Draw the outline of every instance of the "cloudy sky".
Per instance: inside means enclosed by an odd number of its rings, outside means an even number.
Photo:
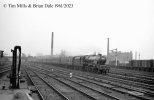
[[[142,59],[154,59],[154,0],[0,0],[0,50],[4,50],[6,53],[11,54],[10,50],[16,45],[21,45],[23,53],[34,55],[41,53],[45,55],[49,55],[51,46],[51,33],[54,32],[54,54],[58,54],[62,50],[66,51],[73,55],[93,53],[94,52],[99,52],[105,55],[107,51],[107,38],[110,37],[110,49],[118,48],[118,51],[127,52],[131,51],[140,53]],[[73,8],[37,8],[27,8],[9,7],[9,4],[13,5],[22,4],[30,5],[37,4],[41,5],[50,4],[54,5],[57,4],[73,4]]]

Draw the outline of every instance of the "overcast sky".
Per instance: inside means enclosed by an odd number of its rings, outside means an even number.
[[[154,0],[0,0],[0,50],[4,50],[6,53],[11,54],[10,50],[16,45],[22,45],[22,52],[33,55],[40,53],[47,55],[49,55],[51,51],[51,33],[54,32],[54,54],[58,54],[61,50],[65,50],[73,55],[93,53],[94,52],[99,52],[106,56],[107,48],[107,38],[110,37],[110,49],[118,48],[118,51],[127,52],[131,51],[140,53],[142,59],[154,59]],[[74,4],[73,8],[11,8],[8,7],[4,8],[4,4],[21,4],[52,4],[60,3],[62,4],[67,3]]]

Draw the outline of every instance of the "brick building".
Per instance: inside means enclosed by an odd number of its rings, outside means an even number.
[[[108,58],[108,60],[109,64],[114,65],[115,65],[116,59],[116,54],[117,56],[117,60],[118,64],[128,64],[131,59],[132,61],[133,57],[133,53],[131,52],[124,52],[118,51],[120,52],[115,53],[117,52],[110,52]]]

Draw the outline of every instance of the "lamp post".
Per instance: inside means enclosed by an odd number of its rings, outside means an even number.
[[[113,52],[115,50],[116,51],[115,58],[116,64],[115,64],[117,67],[117,48],[115,49],[109,50]]]

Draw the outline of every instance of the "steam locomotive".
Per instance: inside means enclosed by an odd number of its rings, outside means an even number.
[[[34,59],[35,58],[31,59],[31,61],[36,62],[47,64],[56,65],[63,67],[65,67],[73,69],[85,71],[89,72],[93,72],[102,74],[103,73],[105,74],[109,72],[110,67],[107,65],[106,64],[106,57],[101,55],[102,54],[97,54],[99,55],[86,55],[82,56],[66,57],[67,56],[61,57],[56,57],[40,58],[36,57],[34,61]]]
[[[85,71],[93,72],[100,73],[105,73],[105,75],[108,71],[109,73],[109,68],[106,64],[106,57],[99,54],[100,55],[91,55],[81,56],[73,57],[72,64],[73,65],[77,67],[78,66],[80,66],[84,72]]]

